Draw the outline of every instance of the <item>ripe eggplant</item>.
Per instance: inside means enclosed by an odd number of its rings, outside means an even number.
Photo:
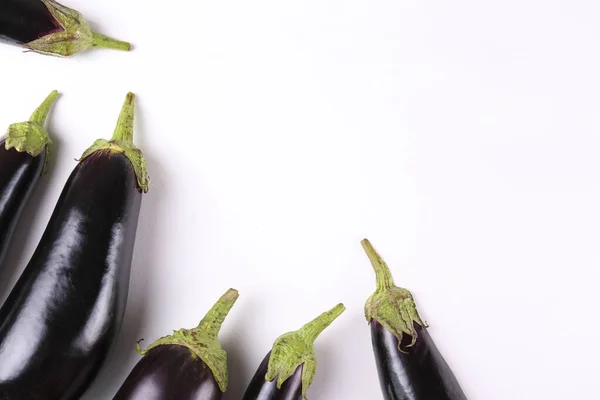
[[[58,92],[54,90],[34,112],[29,121],[10,125],[6,137],[0,140],[0,265],[2,264],[8,245],[24,206],[40,176],[43,174],[52,142],[44,127],[45,120],[50,109],[58,96]]]
[[[74,55],[90,48],[109,48],[126,51],[130,50],[131,46],[128,42],[119,41],[91,31],[89,25],[81,13],[60,4],[53,0],[0,0],[0,36],[8,42],[22,45],[28,50],[44,54],[67,57]]]
[[[133,124],[134,96],[130,92],[127,96],[111,141],[99,139],[85,152],[66,183],[43,235],[29,263],[0,311],[0,399],[7,400],[27,399],[46,400],[78,399],[96,376],[119,330],[125,309],[129,282],[130,268],[142,195],[147,189],[146,165],[141,151],[133,145]]]
[[[228,385],[227,355],[218,341],[218,334],[225,318],[238,298],[238,291],[230,288],[210,310],[196,328],[176,331],[171,335],[158,339],[144,351],[137,345],[138,351],[143,357],[133,369],[115,396],[113,400],[168,400],[172,399],[191,400],[220,400]]]
[[[387,265],[374,249],[368,240],[364,239],[361,243],[371,262],[376,274],[376,291],[367,301],[365,307],[365,316],[371,327],[372,343],[382,392],[385,400],[468,400],[454,374],[434,343],[418,313],[412,294],[406,289],[395,286],[391,273]]]
[[[316,357],[314,349],[314,342],[321,332],[331,324],[345,309],[344,305],[340,303],[330,310],[322,314],[298,330],[284,334],[275,341],[271,351],[266,356],[261,363],[247,388],[242,400],[299,400],[306,399],[306,393],[313,381],[316,371]]]

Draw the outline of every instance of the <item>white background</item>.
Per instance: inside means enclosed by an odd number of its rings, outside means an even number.
[[[63,0],[87,16],[96,31],[133,42],[134,52],[95,51],[67,60],[22,53],[17,47],[0,46],[2,80],[0,126],[25,119],[53,88],[63,93],[49,119],[49,129],[56,143],[48,173],[33,193],[42,206],[28,205],[9,259],[22,269],[38,241],[75,159],[96,138],[110,136],[127,90],[138,95],[136,142],[146,153],[153,184],[142,205],[127,314],[119,340],[86,400],[110,398],[138,359],[134,342],[141,337],[148,342],[181,327],[193,327],[226,288],[237,287],[241,294],[220,335],[230,361],[230,386],[225,400],[237,400],[276,336],[296,328],[342,300],[348,309],[317,341],[318,372],[308,396],[314,400],[381,399],[363,304],[374,289],[374,275],[359,242],[367,236],[391,267],[398,284],[411,289],[433,336],[471,400],[595,399],[600,389],[597,360],[600,356],[598,309],[600,221],[600,56],[598,51],[600,2],[589,0],[434,0],[354,1],[350,0],[248,1]],[[18,272],[2,274],[2,297]]]

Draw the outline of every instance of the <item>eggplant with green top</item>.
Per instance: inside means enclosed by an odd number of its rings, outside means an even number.
[[[98,139],[83,155],[65,185],[41,239],[32,257],[0,311],[0,400],[64,400],[79,399],[98,373],[120,328],[127,300],[130,270],[142,196],[148,185],[145,162],[141,152],[133,143],[133,125],[134,97],[130,92],[126,98],[112,140]]]
[[[271,350],[262,361],[246,390],[242,400],[299,400],[306,399],[307,391],[315,378],[317,362],[314,347],[315,341],[322,331],[328,327],[345,309],[344,305],[340,303],[328,311],[306,324],[298,330],[284,334],[276,339]]]
[[[227,355],[219,343],[218,336],[221,326],[238,297],[237,289],[229,289],[209,311],[196,328],[190,329],[181,329],[168,336],[158,339],[143,352],[138,342],[137,350],[143,357],[135,366],[115,396],[113,400],[220,400],[227,388],[228,379]]]
[[[20,45],[28,50],[43,54],[66,57],[74,55],[91,48],[108,48],[129,51],[131,47],[129,43],[113,39],[92,31],[84,16],[80,13],[53,0],[0,0],[0,38],[5,42]]]
[[[13,124],[9,126],[6,136],[0,140],[0,266],[1,266],[11,239],[24,206],[41,175],[45,172],[45,168],[52,143],[44,125],[48,112],[58,96],[58,92],[54,90],[34,112],[29,121]]]
[[[365,316],[371,327],[372,344],[379,376],[380,385],[385,400],[468,400],[454,374],[436,346],[418,312],[412,294],[406,289],[395,286],[390,270],[368,240],[364,239],[361,243],[371,262],[376,274],[376,291],[367,301],[365,307]]]

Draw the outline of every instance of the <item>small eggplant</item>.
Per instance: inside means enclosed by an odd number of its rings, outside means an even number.
[[[20,45],[31,51],[51,55],[67,57],[77,54],[90,48],[109,48],[126,51],[130,50],[130,43],[119,41],[91,31],[90,27],[84,17],[78,12],[62,5],[53,0],[0,0],[0,36],[8,42]]]
[[[368,240],[364,239],[361,243],[371,262],[376,274],[377,287],[375,292],[367,301],[365,307],[365,316],[371,327],[372,343],[382,392],[385,400],[468,400],[454,374],[434,343],[419,315],[412,295],[407,289],[396,287],[388,266],[376,252]]]
[[[40,176],[43,174],[52,142],[44,127],[46,116],[58,96],[58,91],[53,91],[32,115],[29,121],[10,125],[6,137],[0,140],[0,265],[1,265],[18,220],[23,208]]]
[[[242,400],[299,400],[306,399],[306,393],[313,381],[316,371],[317,362],[314,347],[314,342],[321,332],[331,324],[345,309],[344,305],[340,303],[330,310],[308,323],[298,330],[284,334],[275,341],[271,351],[264,358],[247,388]]]
[[[66,183],[43,235],[30,261],[0,311],[0,400],[63,400],[78,399],[97,375],[120,328],[126,306],[133,249],[142,195],[148,188],[145,162],[140,150],[133,145],[133,123],[134,97],[130,92],[125,101],[113,137],[110,141],[99,139],[85,152]]]
[[[137,363],[115,396],[113,400],[220,400],[228,385],[227,355],[218,341],[218,334],[225,318],[238,298],[238,291],[230,288],[210,310],[195,329],[181,329],[168,336],[159,339],[142,352],[138,342],[137,348],[143,358]]]

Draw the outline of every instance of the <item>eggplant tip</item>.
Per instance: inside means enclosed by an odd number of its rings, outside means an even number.
[[[221,300],[227,302],[234,302],[238,299],[239,295],[239,291],[237,289],[231,288],[229,288],[222,297]]]

